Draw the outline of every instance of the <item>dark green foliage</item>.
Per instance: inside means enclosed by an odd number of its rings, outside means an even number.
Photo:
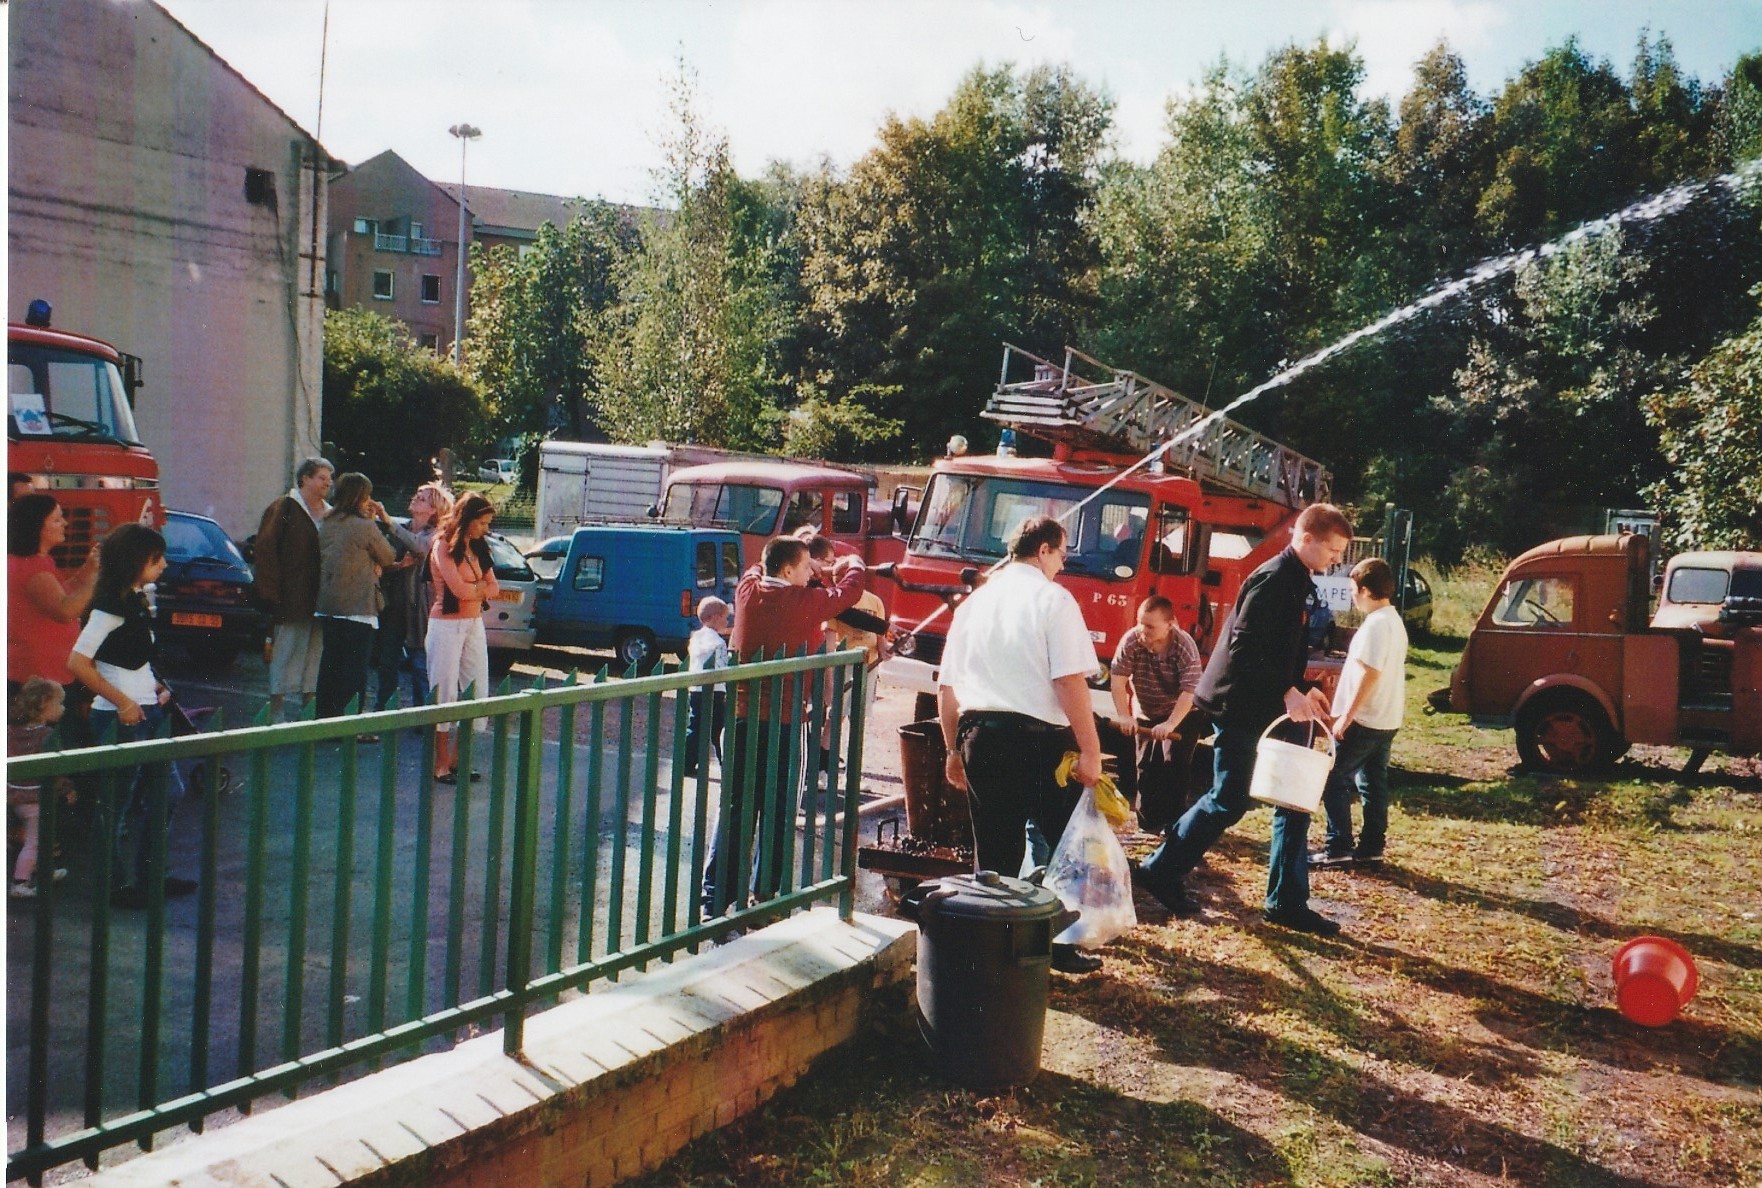
[[[433,477],[432,459],[443,446],[470,452],[486,435],[485,404],[476,385],[433,352],[417,345],[402,324],[364,310],[331,310],[325,316],[323,392],[323,425],[326,439],[335,443],[339,468],[363,470],[381,486],[419,484]]]

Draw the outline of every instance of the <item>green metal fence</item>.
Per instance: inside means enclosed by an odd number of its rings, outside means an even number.
[[[511,691],[473,702],[56,752],[11,763],[11,781],[41,780],[41,868],[64,836],[73,877],[59,884],[43,878],[32,921],[15,918],[9,962],[9,1048],[27,1058],[8,1061],[8,1097],[15,1120],[6,1177],[39,1180],[45,1170],[134,1141],[148,1150],[155,1134],[255,1100],[449,1043],[499,1019],[508,1053],[520,1051],[526,1011],[715,938],[827,899],[852,912],[863,721],[860,650],[754,662],[713,673],[676,672]],[[747,745],[746,786],[777,791],[743,797],[724,872],[754,872],[772,895],[707,919],[697,889],[717,822],[729,819],[733,781],[712,781],[709,732],[688,757],[686,700],[693,690],[724,693],[730,716],[722,753],[733,767],[735,734],[770,740],[762,773]],[[141,769],[172,777],[145,781],[150,849],[145,910],[113,908],[112,833],[129,784]],[[77,776],[96,792],[83,841],[72,836],[53,790],[55,776]],[[433,726],[459,722],[459,783],[435,784]],[[733,700],[738,689],[802,709],[794,723],[737,718]],[[196,875],[197,895],[168,902],[161,877],[173,871]],[[756,813],[784,826],[754,835]]]

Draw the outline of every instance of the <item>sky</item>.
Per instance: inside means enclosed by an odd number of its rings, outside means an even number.
[[[1718,81],[1741,53],[1762,50],[1762,0],[854,0],[330,0],[322,118],[318,109],[326,0],[160,0],[162,5],[341,159],[354,164],[390,147],[433,179],[457,179],[462,153],[447,128],[462,121],[483,129],[466,162],[470,183],[639,204],[653,199],[661,139],[670,126],[669,87],[681,58],[695,75],[699,112],[728,142],[737,171],[753,177],[775,160],[846,167],[870,148],[886,116],[932,116],[974,65],[1064,63],[1115,99],[1114,151],[1147,162],[1160,147],[1166,103],[1189,90],[1220,57],[1251,68],[1285,43],[1354,43],[1366,66],[1365,93],[1398,101],[1416,60],[1443,37],[1465,60],[1471,85],[1484,94],[1570,36],[1626,74],[1642,29],[1669,36],[1682,68],[1707,82]]]

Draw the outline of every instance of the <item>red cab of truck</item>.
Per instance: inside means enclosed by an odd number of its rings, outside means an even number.
[[[131,395],[138,382],[139,362],[98,339],[38,325],[13,323],[8,328],[9,388],[8,470],[28,476],[34,490],[54,496],[69,521],[66,542],[55,550],[56,563],[65,569],[81,565],[89,549],[118,524],[136,521],[158,527],[164,523],[157,462],[140,440],[132,414]]]
[[[889,508],[872,506],[875,480],[866,473],[832,466],[782,461],[733,461],[682,468],[671,473],[660,509],[663,521],[733,529],[742,535],[743,565],[758,564],[766,541],[811,525],[843,551],[859,556],[872,566],[899,558],[904,544],[889,533]]]
[[[1518,753],[1531,768],[1570,775],[1607,766],[1633,743],[1691,747],[1691,771],[1713,750],[1740,755],[1762,754],[1762,554],[1680,554],[1666,571],[1660,611],[1648,621],[1651,584],[1650,545],[1642,534],[1569,537],[1533,548],[1510,563],[1472,630],[1449,687],[1432,694],[1431,706],[1469,715],[1479,725],[1515,728]]]
[[[934,693],[952,606],[982,574],[1004,558],[1008,534],[1030,515],[1054,515],[1066,523],[1068,555],[1059,581],[1077,597],[1097,653],[1096,706],[1104,716],[1112,711],[1103,672],[1144,598],[1157,593],[1172,600],[1177,621],[1207,651],[1247,575],[1285,547],[1301,507],[1326,496],[1328,474],[1318,464],[1229,420],[1209,418],[1202,408],[1158,384],[1068,350],[1063,366],[1006,345],[1002,381],[983,415],[1053,444],[1051,458],[960,456],[936,462],[900,560],[892,571],[899,590],[890,603],[892,625],[907,637],[882,669],[883,680],[925,694]],[[1172,437],[1178,442],[1159,463],[1138,466],[1146,454]],[[1028,370],[1029,378],[1011,381],[1012,371]]]

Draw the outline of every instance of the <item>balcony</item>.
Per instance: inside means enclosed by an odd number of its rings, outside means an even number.
[[[441,256],[441,241],[430,238],[411,238],[409,242],[409,251],[414,254],[425,256]]]
[[[405,236],[374,233],[375,250],[400,253],[409,251],[409,238]]]

